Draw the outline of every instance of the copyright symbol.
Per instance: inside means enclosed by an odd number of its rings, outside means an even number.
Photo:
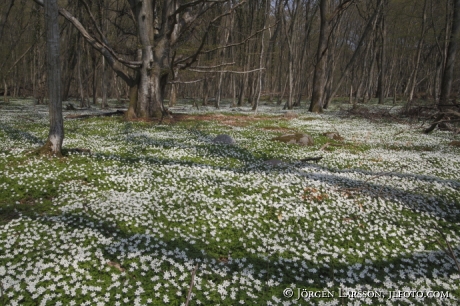
[[[283,290],[283,293],[284,297],[289,298],[291,298],[293,295],[293,290],[291,288],[287,288]]]

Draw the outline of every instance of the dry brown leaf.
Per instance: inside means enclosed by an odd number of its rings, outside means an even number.
[[[278,219],[280,222],[283,218],[281,211],[278,215]]]
[[[110,266],[111,266],[117,269],[121,272],[124,272],[125,270],[125,269],[121,267],[119,263],[111,261],[110,260],[107,264]]]

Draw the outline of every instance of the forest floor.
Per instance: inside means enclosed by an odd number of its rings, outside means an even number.
[[[48,138],[48,115],[46,106],[33,106],[30,100],[12,100],[7,104],[0,102],[0,305],[185,305],[191,287],[190,305],[410,305],[458,305],[460,300],[460,160],[459,135],[437,130],[429,135],[423,134],[423,121],[410,123],[396,117],[397,107],[372,105],[382,116],[347,111],[350,105],[340,104],[320,115],[308,113],[305,107],[288,112],[275,105],[262,105],[255,115],[248,107],[215,109],[181,104],[172,108],[173,118],[157,122],[124,122],[120,116],[65,120],[65,156],[61,158],[40,157],[32,153]],[[286,144],[271,139],[286,133],[307,133],[316,141],[312,147]],[[213,144],[212,139],[219,134],[229,134],[237,145]],[[65,111],[65,115],[101,113],[98,109],[79,111]],[[326,132],[338,132],[343,139],[329,139]],[[317,163],[299,161],[310,157],[323,157]],[[276,167],[265,162],[271,159],[282,160]]]

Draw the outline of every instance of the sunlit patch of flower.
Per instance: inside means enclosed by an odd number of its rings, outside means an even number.
[[[0,152],[0,222],[0,280],[6,303],[11,305],[32,303],[74,305],[90,304],[107,305],[185,303],[193,274],[192,303],[206,305],[269,304],[341,304],[338,290],[399,291],[450,291],[449,299],[420,300],[414,296],[400,302],[456,305],[459,301],[460,274],[453,257],[460,258],[460,181],[460,160],[457,149],[446,145],[450,136],[441,132],[426,136],[401,124],[370,123],[364,120],[339,118],[335,112],[315,116],[298,110],[299,117],[283,123],[286,127],[318,137],[325,132],[337,128],[345,143],[332,151],[320,150],[321,144],[310,147],[280,144],[270,140],[279,132],[262,129],[263,123],[252,123],[244,127],[228,127],[215,122],[200,126],[128,123],[112,118],[65,121],[67,132],[64,147],[90,148],[91,155],[73,153],[58,161],[24,154],[46,138],[47,120],[44,108],[29,109],[20,113],[36,120],[23,127],[17,119],[18,112],[12,107],[0,116]],[[283,297],[284,288],[313,291],[330,290],[336,297],[326,300],[313,297],[296,300]],[[258,110],[272,124],[283,113],[281,109],[265,106]],[[211,140],[220,133],[230,134],[237,142],[236,146],[215,145]],[[386,303],[375,299],[356,299],[348,301],[357,305]],[[270,167],[263,162],[271,157],[285,160],[284,166]],[[323,155],[319,163],[301,163],[300,158]],[[231,115],[251,116],[250,108],[242,108]],[[189,112],[227,113],[206,108]]]

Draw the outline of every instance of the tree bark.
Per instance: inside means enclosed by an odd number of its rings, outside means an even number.
[[[97,59],[95,50],[90,50],[90,52],[92,60],[92,91],[93,101],[93,105],[96,105],[97,103]]]
[[[81,50],[77,50],[77,73],[78,85],[80,97],[80,107],[82,108],[86,106],[85,99],[85,97],[83,85],[81,73]]]
[[[309,111],[319,113],[323,112],[324,92],[326,80],[326,54],[328,42],[329,25],[328,14],[328,10],[330,6],[330,0],[321,0],[320,5],[320,28],[319,39],[316,58],[317,60],[314,71],[313,86],[312,98],[310,104]]]
[[[340,87],[343,81],[347,75],[350,69],[354,64],[358,58],[359,54],[367,36],[375,30],[376,23],[376,19],[379,13],[384,2],[384,0],[379,0],[373,14],[370,18],[366,26],[362,35],[361,36],[357,46],[356,47],[351,58],[347,64],[342,74],[335,87],[335,89],[332,94],[333,97]],[[359,86],[358,89],[359,92]]]
[[[453,1],[454,11],[453,20],[452,22],[450,39],[448,47],[444,72],[441,83],[441,90],[439,102],[439,109],[445,109],[449,101],[452,86],[453,78],[453,73],[455,61],[456,54],[458,46],[458,41],[460,34],[460,0]]]
[[[4,91],[3,101],[4,103],[8,103],[9,102],[8,97],[8,86],[6,81],[4,77],[3,79]]]
[[[382,12],[381,29],[380,27],[381,33],[381,41],[379,59],[379,67],[378,92],[378,104],[384,104],[385,96],[385,89],[386,63],[386,12],[384,9]]]
[[[4,38],[3,37],[3,33],[5,26],[7,22],[8,17],[14,5],[15,0],[10,0],[6,3],[10,3],[6,6],[8,7],[7,9],[1,17],[0,15],[0,39]]]
[[[175,83],[174,83],[172,84],[171,84],[169,100],[169,107],[176,105],[177,101],[177,95],[179,84]],[[178,69],[177,68],[172,70],[172,80],[177,80],[178,73]]]
[[[422,23],[421,36],[418,43],[414,69],[409,83],[410,88],[408,101],[409,106],[412,102],[416,85],[417,85],[417,76],[419,68],[423,42],[424,42],[425,36],[426,13],[427,5],[427,0],[424,1],[423,16]]]
[[[47,34],[47,48],[48,58],[47,65],[49,96],[49,107],[50,127],[48,139],[41,152],[58,156],[62,155],[61,151],[64,138],[64,130],[62,112],[61,89],[60,64],[60,44],[59,40],[60,36],[58,18],[58,11],[57,0],[45,0],[45,19]]]

